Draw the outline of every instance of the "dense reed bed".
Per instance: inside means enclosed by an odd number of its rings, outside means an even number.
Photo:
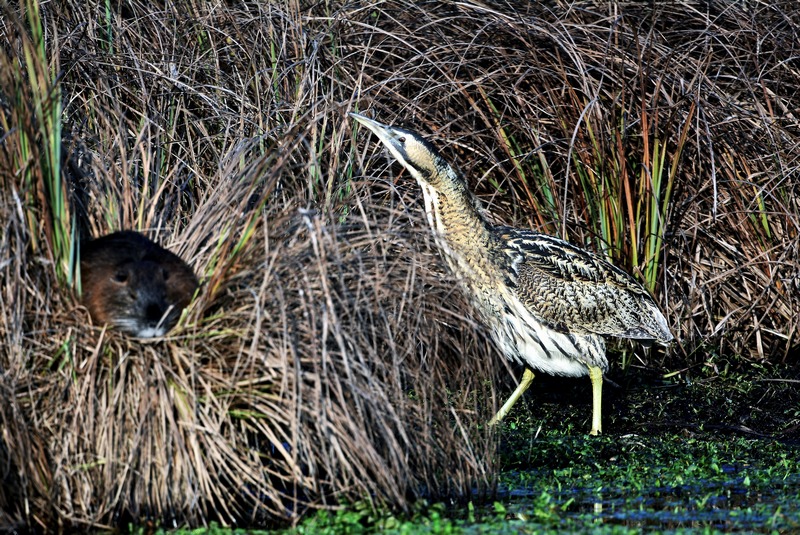
[[[0,524],[37,527],[109,526],[124,522],[269,524],[296,520],[307,510],[360,499],[404,509],[417,497],[462,497],[492,490],[495,438],[482,424],[497,406],[496,379],[509,375],[436,254],[415,185],[354,130],[345,112],[357,110],[425,132],[459,168],[497,221],[554,233],[605,254],[649,285],[680,342],[664,353],[651,353],[647,366],[665,370],[794,360],[798,317],[798,156],[798,24],[792,2],[650,4],[618,2],[483,3],[343,2],[63,2],[2,4],[0,87],[0,425]],[[203,283],[200,291],[177,328],[162,340],[140,341],[94,325],[76,297],[75,266],[81,239],[122,228],[140,229],[190,262]]]

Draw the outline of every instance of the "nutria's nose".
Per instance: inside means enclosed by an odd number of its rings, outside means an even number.
[[[155,323],[159,322],[163,316],[167,308],[163,304],[156,302],[152,302],[147,305],[145,311],[145,315],[148,321]]]

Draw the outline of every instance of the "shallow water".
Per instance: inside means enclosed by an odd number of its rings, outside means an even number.
[[[687,446],[675,440],[665,441],[658,439],[651,446],[665,445],[677,449],[672,462],[663,463],[671,457],[662,453],[651,455],[616,455],[610,459],[588,459],[585,465],[579,466],[579,455],[565,468],[557,452],[552,457],[555,468],[548,466],[506,473],[499,488],[496,505],[479,508],[477,521],[467,532],[484,532],[491,515],[496,523],[502,514],[506,520],[500,532],[527,533],[556,530],[612,532],[634,530],[681,532],[688,530],[735,532],[800,532],[800,474],[797,469],[798,448],[769,441],[743,441],[733,444],[694,440]],[[563,448],[574,453],[574,441],[545,442],[544,447],[546,455]],[[713,457],[736,457],[738,462],[721,462]],[[598,448],[601,453],[607,442]]]
[[[617,524],[629,527],[664,529],[708,527],[725,530],[745,530],[800,529],[800,476],[794,475],[784,480],[774,481],[774,491],[754,491],[742,485],[743,479],[737,478],[726,484],[701,480],[691,485],[647,488],[638,491],[621,488],[572,488],[549,494],[547,509],[552,512],[544,516],[556,515],[569,523]],[[517,488],[511,491],[502,489],[498,498],[506,504],[507,517],[534,522],[542,515],[540,495],[534,496],[530,490]]]

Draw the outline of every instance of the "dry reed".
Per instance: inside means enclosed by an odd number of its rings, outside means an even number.
[[[180,325],[164,340],[144,342],[92,326],[71,289],[58,282],[47,232],[29,222],[49,207],[19,179],[21,167],[37,170],[37,158],[21,158],[20,133],[38,139],[20,48],[25,17],[4,2],[0,151],[0,336],[0,524],[37,527],[114,525],[129,520],[200,524],[216,519],[229,523],[260,524],[298,519],[307,509],[363,499],[404,508],[415,496],[461,496],[492,487],[494,439],[480,424],[496,405],[492,384],[503,367],[435,253],[414,185],[355,139],[344,112],[371,109],[382,122],[403,122],[425,132],[455,161],[499,221],[560,234],[600,250],[649,281],[681,342],[656,364],[678,368],[710,360],[703,347],[748,359],[781,361],[798,342],[798,134],[796,117],[798,28],[790,2],[754,3],[749,12],[727,2],[653,4],[569,2],[509,4],[385,2],[318,4],[280,3],[133,2],[81,4],[66,0],[41,5],[49,54],[58,56],[64,108],[62,177],[70,193],[76,234],[95,235],[119,228],[140,228],[191,262],[204,284]]]

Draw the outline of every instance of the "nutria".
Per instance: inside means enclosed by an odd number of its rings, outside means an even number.
[[[144,338],[162,336],[177,322],[183,309],[189,304],[198,285],[197,280],[191,268],[180,258],[137,232],[131,231],[120,231],[94,239],[82,245],[80,255],[82,301],[97,324],[108,323],[131,335]]]

